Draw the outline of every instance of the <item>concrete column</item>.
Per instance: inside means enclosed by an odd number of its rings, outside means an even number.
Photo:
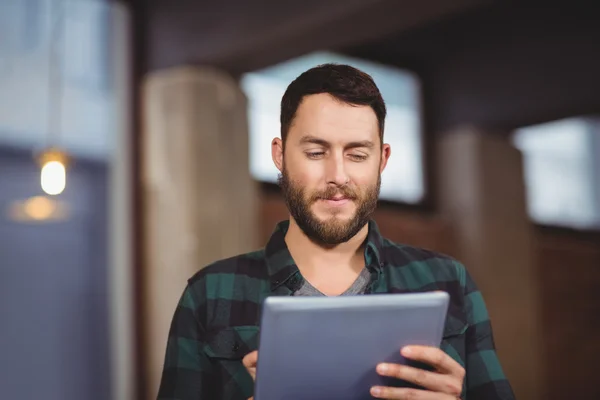
[[[204,266],[216,260],[256,249],[258,245],[258,189],[249,172],[249,154],[246,100],[237,83],[230,77],[216,70],[205,68],[183,67],[150,74],[145,80],[143,88],[143,166],[145,246],[145,257],[143,278],[145,355],[145,379],[148,385],[147,392],[150,398],[155,398],[163,365],[168,331],[175,306],[189,277]]]
[[[520,152],[510,145],[508,136],[469,127],[465,127],[440,136],[437,151],[438,172],[437,176],[439,203],[444,214],[452,220],[456,235],[457,253],[480,288],[487,304],[492,321],[500,361],[519,399],[537,400],[543,398],[542,370],[541,317],[538,305],[539,294],[536,267],[533,230],[527,214],[525,190]]]

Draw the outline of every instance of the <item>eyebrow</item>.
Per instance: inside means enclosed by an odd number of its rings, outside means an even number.
[[[332,145],[327,141],[323,139],[314,136],[308,135],[304,135],[300,140],[300,144],[316,144],[328,148]],[[373,148],[374,146],[373,142],[369,140],[365,140],[363,141],[358,141],[350,142],[345,145],[345,148],[349,149],[354,148]]]

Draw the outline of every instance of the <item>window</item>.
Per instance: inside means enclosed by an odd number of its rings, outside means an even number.
[[[600,119],[586,118],[572,118],[519,129],[514,136],[514,145],[523,152],[525,181],[526,182],[529,214],[534,221],[543,224],[579,228],[587,228],[600,227]]]
[[[109,133],[115,129],[111,125],[114,97],[111,86],[111,66],[109,56],[111,36],[111,2],[92,0],[0,0],[0,89],[0,144],[29,148],[47,145],[50,115],[55,115],[58,133],[57,143],[53,143],[81,156],[101,159],[106,157],[111,145]],[[50,68],[50,51],[55,48],[60,59],[58,72]],[[56,28],[58,35],[53,37]]]
[[[106,90],[109,78],[107,73],[109,56],[108,44],[109,32],[109,8],[103,3],[96,0],[88,0],[84,1],[66,1],[63,7],[65,14],[63,33],[62,46],[64,52],[63,67],[63,73],[67,81],[73,85],[99,92]]]
[[[255,72],[249,73],[242,77],[241,84],[248,98],[249,105],[248,109],[250,142],[250,170],[255,179],[268,182],[277,182],[278,171],[271,160],[270,145],[272,138],[280,135],[280,101],[289,83],[305,70],[320,64],[331,62],[350,64],[370,74],[378,86],[386,103],[388,114],[385,126],[385,141],[392,146],[392,155],[382,176],[381,199],[407,203],[418,203],[424,196],[424,178],[422,161],[420,92],[419,81],[412,73],[403,70],[327,52],[317,52]]]

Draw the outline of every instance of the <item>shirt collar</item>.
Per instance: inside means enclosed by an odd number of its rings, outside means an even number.
[[[289,227],[289,220],[285,220],[278,223],[265,248],[265,253],[271,288],[273,290],[282,285],[299,271],[297,266],[290,253],[285,240],[285,236]],[[370,220],[366,244],[364,252],[365,260],[365,265],[372,270],[380,271],[385,262],[383,255],[383,238],[380,233],[377,225],[374,220]]]

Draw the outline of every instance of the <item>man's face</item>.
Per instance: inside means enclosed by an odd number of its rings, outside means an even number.
[[[327,94],[318,94],[305,97],[298,109],[292,125],[289,130],[284,150],[279,139],[273,140],[273,159],[281,172],[280,183],[288,207],[292,217],[307,236],[321,244],[334,245],[348,241],[361,230],[368,221],[377,204],[381,180],[380,175],[386,165],[390,152],[389,145],[380,145],[378,121],[374,111],[368,106],[355,106],[342,103]]]

